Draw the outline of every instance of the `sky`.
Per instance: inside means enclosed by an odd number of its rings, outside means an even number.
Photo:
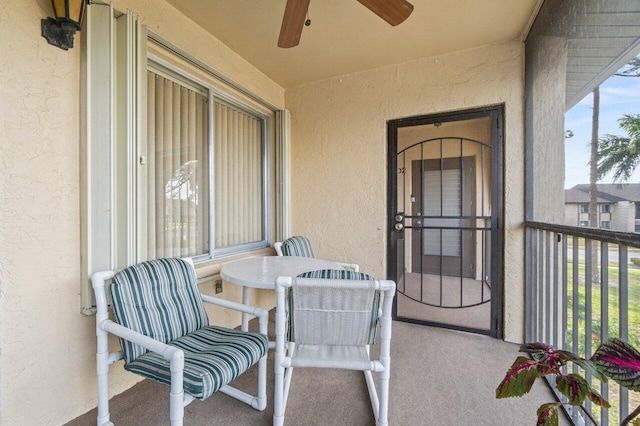
[[[565,188],[570,188],[578,184],[589,184],[589,171],[591,128],[593,105],[593,95],[589,94],[565,114],[565,130],[571,130],[574,136],[565,140]],[[601,137],[606,134],[626,136],[625,132],[618,127],[618,120],[625,114],[640,114],[640,77],[622,77],[612,76],[600,86],[600,112],[599,133]],[[627,182],[632,183],[640,183],[640,166]],[[599,181],[599,183],[613,183],[612,173]]]

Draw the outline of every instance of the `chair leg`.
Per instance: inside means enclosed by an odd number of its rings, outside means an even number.
[[[381,373],[380,382],[380,389],[379,406],[377,416],[377,426],[384,426],[388,425],[388,407],[389,385],[389,369],[387,368]]]
[[[267,353],[260,359],[258,367],[258,394],[256,399],[254,408],[262,412],[266,408],[267,400],[266,392],[267,380]],[[266,336],[268,332],[268,311],[263,311],[259,316],[259,331]]]
[[[274,404],[274,409],[273,426],[281,426],[284,422],[284,379],[285,369],[281,365],[282,360],[284,357],[284,353],[278,351],[278,347],[276,344],[275,365],[275,381]]]
[[[278,303],[276,311],[276,334],[275,363],[274,367],[275,375],[274,407],[273,426],[281,426],[284,422],[284,382],[285,368],[281,365],[285,355],[285,326],[286,316],[284,311],[281,307],[283,303]],[[282,289],[277,286],[277,298],[283,298]]]
[[[97,426],[111,426],[114,424],[110,421],[109,404],[108,375],[109,366],[108,359],[108,352],[97,353],[97,370],[98,392],[98,403]]]
[[[114,424],[110,421],[109,404],[109,399],[108,376],[110,363],[108,345],[108,333],[101,328],[102,321],[108,318],[106,313],[98,313],[96,320],[97,326],[96,325],[97,346],[96,365],[98,388],[98,403],[97,426],[111,426]]]
[[[170,420],[171,426],[183,426],[184,410],[184,391],[183,387],[184,355],[183,351],[173,347],[171,347],[167,350],[172,352],[167,354],[170,360],[171,380],[170,403]]]

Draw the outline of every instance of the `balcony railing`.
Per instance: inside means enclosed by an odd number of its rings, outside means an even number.
[[[611,337],[617,337],[640,349],[640,268],[634,264],[636,257],[640,262],[640,235],[588,228],[557,225],[534,222],[526,222],[526,322],[525,337],[527,342],[543,342],[578,354],[588,359],[601,343]],[[600,389],[602,396],[610,402],[612,407],[607,411],[587,402],[584,407],[568,411],[575,425],[616,425],[640,404],[637,394],[630,396],[627,390],[613,382],[601,383],[586,374],[587,379]]]

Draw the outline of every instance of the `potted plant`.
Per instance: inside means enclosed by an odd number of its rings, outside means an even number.
[[[520,397],[528,393],[536,380],[548,375],[555,375],[555,385],[558,391],[568,399],[567,403],[556,402],[546,403],[539,407],[537,425],[554,426],[558,424],[558,411],[563,404],[581,406],[587,398],[594,404],[606,409],[610,408],[610,403],[596,391],[582,375],[574,373],[563,373],[563,367],[570,363],[574,363],[601,381],[613,380],[631,391],[640,391],[640,352],[627,343],[615,337],[601,344],[591,358],[585,359],[569,351],[559,350],[542,343],[528,343],[521,346],[520,351],[529,354],[530,357],[521,356],[517,358],[496,390],[496,398]],[[640,425],[640,418],[636,419],[640,411],[639,406],[623,420],[621,425]]]

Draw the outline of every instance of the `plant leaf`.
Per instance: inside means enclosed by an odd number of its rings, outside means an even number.
[[[520,346],[520,352],[524,352],[528,354],[536,361],[548,367],[556,367],[560,365],[564,365],[565,363],[559,355],[559,351],[555,350],[552,346],[539,342],[535,342],[533,343],[526,343]]]
[[[556,379],[556,387],[562,394],[568,398],[570,404],[575,406],[577,405],[581,405],[591,390],[589,384],[584,378],[577,374],[571,374],[564,376],[558,376]]]
[[[554,350],[552,346],[539,342],[535,342],[531,343],[525,343],[521,345],[519,351],[531,354],[535,352],[543,351],[546,352],[550,352]]]
[[[585,372],[589,373],[595,378],[603,382],[607,382],[608,380],[607,376],[599,369],[596,363],[592,360],[578,359],[580,360],[574,360],[572,361],[586,371]]]
[[[594,354],[591,359],[604,374],[621,385],[633,391],[640,392],[640,353],[631,345],[617,338],[613,338],[601,344]]]
[[[547,371],[544,367],[534,360],[520,356],[514,362],[507,372],[505,377],[496,390],[496,398],[504,398],[521,396],[529,392],[533,384],[538,377],[542,377]]]
[[[605,399],[597,392],[592,388],[591,388],[588,393],[587,395],[589,399],[590,400],[595,404],[608,410],[611,406],[609,402]]]
[[[561,404],[559,403],[548,403],[541,405],[537,411],[538,418],[536,426],[558,426],[558,409]]]

